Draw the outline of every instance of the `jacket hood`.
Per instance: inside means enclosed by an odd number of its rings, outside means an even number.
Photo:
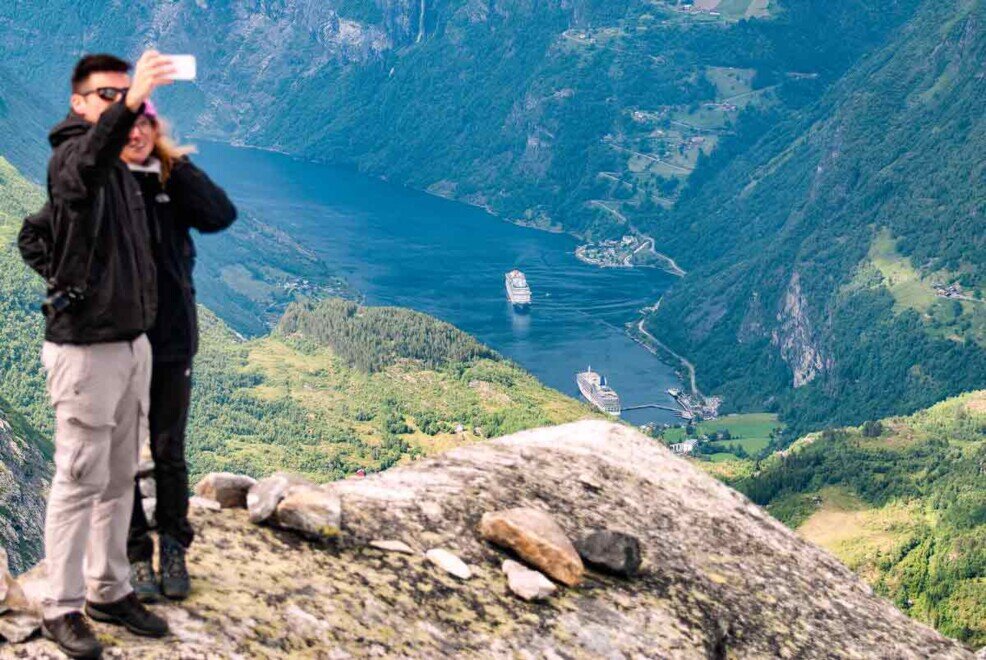
[[[58,146],[70,138],[83,134],[92,128],[92,124],[73,112],[70,111],[67,117],[55,126],[49,133],[49,142],[53,148]]]

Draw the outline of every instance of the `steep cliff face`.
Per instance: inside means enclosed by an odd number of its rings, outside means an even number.
[[[793,386],[797,388],[809,383],[829,366],[822,355],[817,334],[813,328],[807,302],[801,287],[798,271],[793,274],[782,299],[781,308],[776,317],[777,324],[771,335],[771,341],[793,373]]]
[[[530,431],[452,452],[362,480],[335,482],[323,490],[341,501],[341,525],[335,542],[315,546],[286,532],[251,525],[242,511],[195,512],[194,523],[201,535],[191,554],[194,594],[185,604],[160,607],[175,629],[174,637],[160,641],[140,640],[112,629],[99,628],[118,657],[282,657],[291,653],[319,657],[675,657],[679,658],[828,657],[972,658],[961,646],[910,620],[872,592],[835,558],[802,540],[751,503],[630,428],[592,421]],[[510,555],[481,539],[477,528],[484,514],[513,507],[531,507],[551,514],[571,540],[600,527],[638,536],[644,556],[640,574],[627,579],[590,571],[579,586],[561,588],[545,601],[525,602],[511,594],[500,566]],[[422,556],[434,547],[446,549],[466,562],[472,577],[455,578]],[[37,641],[0,650],[12,658],[54,658],[51,643]],[[410,553],[388,552],[369,545],[376,540],[404,541]]]
[[[50,476],[49,457],[42,450],[43,445],[37,436],[20,416],[12,413],[10,407],[0,397],[0,546],[8,551],[11,570],[16,574],[32,566],[43,555],[43,521],[45,506],[45,494]]]

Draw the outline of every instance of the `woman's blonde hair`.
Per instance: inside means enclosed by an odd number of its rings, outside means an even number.
[[[161,179],[162,185],[166,185],[176,161],[196,152],[195,147],[178,145],[171,136],[171,123],[160,117],[153,118],[157,131],[157,135],[154,142],[153,155],[161,162]]]

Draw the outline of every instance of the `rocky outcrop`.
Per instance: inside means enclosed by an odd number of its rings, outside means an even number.
[[[822,354],[816,334],[808,314],[806,300],[802,291],[799,272],[794,271],[786,290],[776,319],[778,323],[771,336],[772,344],[777,347],[783,360],[789,365],[793,375],[793,386],[797,388],[810,383],[821,373],[832,366]]]
[[[343,480],[320,488],[340,499],[342,516],[336,544],[310,544],[292,532],[250,524],[246,510],[192,511],[198,538],[189,555],[194,591],[185,604],[158,606],[176,633],[166,640],[146,641],[99,625],[116,658],[237,657],[584,657],[801,657],[972,658],[970,651],[911,620],[876,595],[831,555],[805,542],[746,499],[632,429],[607,422],[590,421],[532,431],[464,448],[364,479]],[[519,508],[548,512],[569,539],[600,529],[630,530],[639,540],[643,558],[641,573],[630,580],[587,571],[579,587],[561,587],[544,601],[525,601],[510,591],[502,566],[510,554],[478,535],[483,514]],[[462,581],[425,558],[424,548],[443,548],[468,565],[472,577]],[[49,642],[0,649],[0,655],[27,658],[57,658]],[[380,550],[369,544],[380,539],[402,539],[415,554]]]
[[[50,477],[50,469],[48,461],[35,441],[28,437],[32,432],[20,420],[6,414],[4,401],[0,398],[0,546],[6,549],[9,555],[10,567],[14,574],[24,571],[41,557],[43,542],[43,523],[45,507],[45,495]],[[24,431],[15,431],[14,422]]]

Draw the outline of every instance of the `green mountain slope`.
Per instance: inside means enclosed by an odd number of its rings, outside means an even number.
[[[679,256],[689,275],[666,297],[650,327],[673,348],[698,364],[702,389],[724,394],[732,408],[777,409],[795,431],[860,421],[924,407],[948,395],[986,385],[986,307],[981,301],[986,263],[986,87],[982,84],[986,47],[986,19],[982,0],[964,0],[952,3],[929,2],[886,48],[865,59],[800,121],[784,123],[715,177],[693,190],[661,233],[658,247]],[[936,296],[935,285],[959,285],[961,300]]]
[[[909,417],[892,418],[876,424],[809,435],[796,443],[789,450],[764,461],[755,475],[733,484],[808,539],[832,551],[905,612],[977,648],[986,644],[986,417],[986,390],[955,397]]]
[[[28,569],[43,556],[43,524],[45,505],[45,492],[50,479],[52,454],[48,450],[48,444],[10,404],[0,397],[0,546],[7,551],[10,569],[16,574]]]
[[[40,317],[33,308],[41,294],[40,281],[21,264],[12,241],[23,215],[40,203],[40,192],[21,177],[8,162],[0,157],[0,545],[8,551],[11,567],[16,573],[25,570],[41,557],[43,541],[42,524],[44,508],[44,493],[50,474],[51,445],[37,429],[49,430],[49,416],[36,403],[39,393],[44,396],[44,381],[40,366]]]
[[[370,472],[477,439],[594,416],[586,406],[538,383],[533,377],[450,325],[423,314],[398,308],[366,308],[331,298],[320,303],[292,304],[273,335],[249,341],[238,340],[213,316],[205,314],[203,349],[196,363],[196,384],[189,448],[195,475],[222,469],[261,476],[279,467],[300,472],[322,481],[341,477],[363,468]]]
[[[526,0],[426,0],[419,2],[340,0],[251,4],[228,2],[111,3],[104,0],[54,0],[38,5],[0,8],[0,23],[13,27],[2,48],[10,68],[27,79],[37,79],[40,92],[53,104],[63,104],[63,79],[79,49],[116,51],[132,57],[149,43],[171,52],[193,52],[199,57],[201,77],[195,85],[178,85],[161,94],[164,109],[203,134],[285,150],[297,155],[348,163],[395,181],[490,208],[512,219],[594,235],[619,235],[639,227],[644,232],[673,204],[696,167],[706,178],[779,119],[813,99],[910,16],[918,1],[733,0],[703,3],[705,12],[678,0],[551,0],[534,4]]]

